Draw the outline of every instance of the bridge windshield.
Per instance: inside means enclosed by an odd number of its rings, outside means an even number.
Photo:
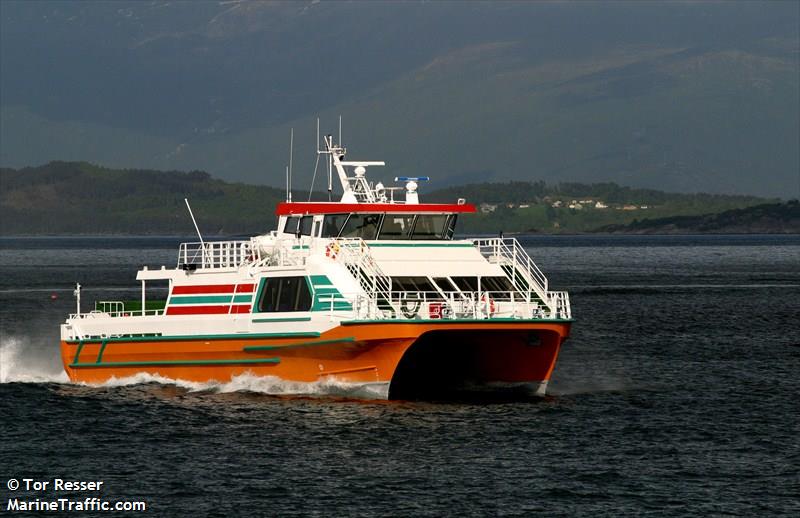
[[[365,240],[448,240],[453,238],[457,218],[457,214],[367,214],[354,213],[350,214],[329,214],[325,216],[322,228],[322,237],[332,238],[337,237],[359,237]]]

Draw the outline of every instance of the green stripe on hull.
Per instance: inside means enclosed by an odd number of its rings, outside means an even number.
[[[78,346],[76,350],[76,353],[73,360],[73,363],[78,363],[80,354],[82,350],[84,345],[84,341],[80,341]]]
[[[73,363],[68,366],[74,368],[86,368],[125,367],[171,366],[202,366],[225,365],[248,364],[276,364],[280,363],[280,358],[262,358],[258,359],[211,360],[174,360],[152,361],[114,362],[92,363]]]
[[[100,363],[102,362],[102,358],[107,345],[107,340],[103,340],[101,344],[96,363]],[[79,363],[76,358],[75,363]]]
[[[262,345],[247,346],[243,348],[243,351],[249,352],[254,351],[260,351],[277,350],[289,348],[304,347],[342,343],[355,342],[355,337],[346,337],[344,338],[310,342],[301,342],[282,345],[268,345],[260,346]]]

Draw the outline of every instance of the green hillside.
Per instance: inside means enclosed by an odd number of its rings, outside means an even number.
[[[200,171],[190,172],[110,169],[83,162],[53,162],[44,166],[18,169],[0,169],[0,232],[4,235],[35,234],[192,234],[194,230],[183,200],[189,198],[202,233],[212,235],[253,234],[275,228],[275,205],[284,199],[284,192],[274,188],[225,182]],[[461,217],[459,231],[467,233],[526,232],[563,233],[591,231],[606,225],[631,223],[636,219],[704,214],[765,203],[764,198],[703,194],[681,194],[625,187],[610,183],[595,184],[565,183],[549,185],[543,182],[512,182],[465,185],[421,194],[423,201],[453,202],[463,197],[479,206],[479,214]],[[294,200],[307,200],[308,192],[293,192]],[[313,199],[322,199],[323,193],[314,193]]]
[[[202,232],[212,234],[256,233],[274,228],[275,221],[274,210],[276,203],[284,199],[285,193],[273,188],[222,182],[201,171],[188,172],[141,170],[114,170],[82,162],[54,162],[40,167],[0,170],[0,234],[194,234],[194,229],[183,199],[189,199]]]
[[[796,199],[785,203],[766,204],[740,209],[735,209],[715,214],[705,214],[697,216],[678,216],[654,219],[645,219],[625,225],[613,225],[599,228],[598,232],[648,234],[682,234],[705,233],[725,234],[770,233],[800,233],[800,204]]]

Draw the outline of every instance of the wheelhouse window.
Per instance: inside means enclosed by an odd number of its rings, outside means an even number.
[[[345,238],[361,238],[365,240],[373,240],[376,238],[381,217],[381,214],[362,214],[352,213],[349,217],[343,227],[339,236]]]
[[[330,215],[325,215],[323,223],[322,237],[327,238],[334,238],[338,237],[348,216],[347,214],[328,214]]]
[[[406,215],[386,214],[379,234],[379,239],[386,240],[401,240],[410,239],[415,216],[413,215]]]
[[[299,226],[300,234],[304,236],[310,236],[312,228],[313,222],[313,216],[303,216],[300,220]]]
[[[284,233],[293,234],[297,235],[298,231],[300,235],[309,236],[311,235],[313,220],[313,216],[304,216],[302,217],[290,217],[288,218],[284,227]]]
[[[278,312],[309,311],[312,304],[312,298],[305,277],[301,276],[295,277],[274,277],[265,279],[261,292],[257,307],[259,312]]]
[[[416,240],[439,240],[443,238],[445,234],[446,224],[448,221],[448,215],[444,214],[422,214],[417,216],[412,238]]]
[[[296,234],[298,226],[300,219],[299,217],[289,217],[286,221],[284,228],[284,233]]]
[[[448,240],[452,239],[455,233],[456,226],[457,220],[457,214],[449,214],[447,222],[445,228],[444,239]]]

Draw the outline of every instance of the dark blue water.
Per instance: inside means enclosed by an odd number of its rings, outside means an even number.
[[[5,487],[8,478],[104,480],[102,493],[76,493],[77,497],[146,501],[149,515],[249,516],[254,515],[370,516],[513,515],[579,516],[598,515],[798,515],[800,504],[800,236],[666,237],[558,237],[525,238],[524,243],[557,289],[569,289],[577,322],[557,364],[550,396],[540,400],[431,402],[383,402],[352,400],[322,388],[309,396],[281,395],[293,388],[251,379],[236,384],[199,386],[142,379],[96,387],[64,383],[57,352],[58,324],[74,306],[70,291],[77,280],[85,286],[84,300],[122,297],[139,289],[133,280],[139,264],[173,266],[177,255],[175,239],[0,239],[0,366],[0,507],[5,514],[9,496],[52,499],[54,492],[13,493]]]

